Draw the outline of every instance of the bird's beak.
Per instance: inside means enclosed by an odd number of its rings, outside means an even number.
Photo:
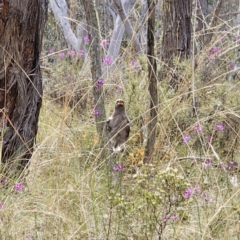
[[[124,101],[120,100],[119,102],[118,100],[118,105],[124,105]]]

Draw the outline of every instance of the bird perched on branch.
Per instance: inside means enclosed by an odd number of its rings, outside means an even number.
[[[111,143],[113,147],[113,151],[116,152],[121,151],[121,145],[125,143],[127,140],[129,136],[130,130],[129,120],[126,114],[125,109],[124,101],[122,99],[118,99],[115,104],[115,108],[113,113],[109,118],[107,121],[106,126],[107,131],[109,132],[109,136]]]

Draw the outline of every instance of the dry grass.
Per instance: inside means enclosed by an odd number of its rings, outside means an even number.
[[[239,170],[239,94],[238,71],[229,69],[228,61],[238,61],[235,57],[235,42],[227,38],[222,42],[214,41],[194,58],[199,62],[197,68],[193,70],[191,62],[175,63],[183,80],[177,92],[170,90],[166,81],[159,83],[159,120],[154,162],[150,165],[143,166],[142,162],[144,145],[141,138],[143,124],[147,124],[148,101],[146,57],[139,57],[137,67],[130,67],[131,55],[125,54],[119,66],[104,84],[106,92],[106,109],[108,116],[112,110],[115,99],[121,97],[125,99],[128,114],[131,120],[131,134],[126,151],[116,159],[125,166],[123,171],[113,174],[106,165],[107,158],[101,160],[97,142],[97,136],[94,123],[89,62],[85,63],[79,72],[77,62],[70,64],[69,59],[62,60],[52,57],[54,62],[48,62],[48,58],[44,57],[44,68],[49,70],[45,76],[45,93],[40,117],[37,141],[30,168],[21,192],[16,192],[14,187],[0,187],[0,200],[3,205],[0,211],[0,238],[5,240],[14,239],[32,240],[41,239],[132,239],[136,240],[155,239],[207,239],[238,240],[240,235]],[[210,49],[216,46],[221,47],[221,55],[209,56]],[[185,189],[195,190],[190,197],[184,197]],[[196,113],[192,109],[193,98],[197,103]],[[111,182],[111,174],[118,180],[114,183]],[[184,143],[183,140],[187,134],[191,138]],[[123,91],[117,91],[115,86],[121,86]],[[197,125],[201,125],[201,131],[196,130]],[[20,180],[12,179],[12,185]],[[216,123],[225,129],[219,130]]]

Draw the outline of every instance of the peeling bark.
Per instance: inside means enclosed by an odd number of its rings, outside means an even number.
[[[161,59],[164,64],[161,70],[160,80],[166,77],[170,73],[169,79],[170,79],[169,83],[172,88],[177,88],[178,84],[181,80],[175,73],[173,62],[174,58],[176,58],[180,61],[189,57],[191,48],[191,32],[192,24],[191,26],[192,8],[192,0],[173,0],[171,1],[164,1],[162,7],[163,34],[162,37],[162,48]]]
[[[42,100],[42,82],[40,70],[40,64],[39,60],[42,44],[43,31],[47,16],[47,0],[35,0],[34,2],[30,0],[7,0],[0,4],[0,111],[1,122],[5,122],[3,134],[2,153],[2,162],[7,164],[8,168],[12,166],[16,167],[19,171],[25,167],[28,163],[33,151],[34,140],[37,133],[38,118]]]

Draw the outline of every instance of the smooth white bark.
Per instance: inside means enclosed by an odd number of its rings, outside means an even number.
[[[115,5],[119,15],[120,16],[123,23],[125,27],[126,32],[129,37],[132,42],[133,40],[133,44],[136,52],[140,52],[142,51],[140,43],[138,38],[137,38],[135,30],[133,28],[128,16],[125,11],[126,3],[126,1],[122,0],[124,1],[118,0],[114,0]],[[127,3],[129,4],[129,0]],[[131,2],[134,3],[134,1]],[[124,4],[125,2],[125,6]]]
[[[79,44],[78,39],[72,30],[68,16],[68,8],[65,0],[50,0],[50,2],[51,8],[58,23],[62,29],[63,33],[63,34],[70,49],[74,49],[76,51],[80,50],[79,48]]]

